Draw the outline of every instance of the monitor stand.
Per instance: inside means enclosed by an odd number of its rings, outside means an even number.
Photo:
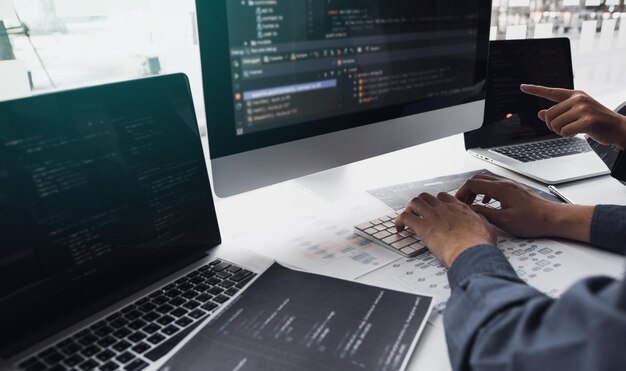
[[[335,201],[348,196],[355,190],[351,181],[349,166],[343,166],[300,178],[293,181],[295,185],[306,190],[307,191],[324,200],[330,202]]]

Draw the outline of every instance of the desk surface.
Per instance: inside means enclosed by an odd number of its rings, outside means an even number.
[[[333,209],[333,205],[342,205],[342,202],[360,197],[367,197],[366,190],[379,187],[486,168],[495,173],[547,191],[546,186],[512,172],[471,157],[465,151],[461,134],[451,137],[363,161],[300,180],[287,182],[226,199],[217,199],[216,205],[225,244],[254,249],[255,236],[264,236],[265,240],[258,243],[266,246],[274,241],[279,244],[281,234],[287,232],[279,227],[294,228],[294,220],[306,221],[311,212],[325,213],[324,217],[329,219],[341,217],[337,208]],[[443,328],[428,325],[423,335],[408,369],[450,370]],[[588,186],[614,189],[616,194],[610,196],[614,203],[626,204],[626,187],[615,187],[614,180],[607,176],[602,178],[578,182],[577,202],[584,204],[597,205],[598,196]],[[580,244],[568,243],[575,248],[582,249],[603,261],[613,264],[618,260],[623,264],[624,258],[612,254],[590,249]],[[391,288],[388,283],[377,282],[376,275],[369,275],[365,283],[383,285]],[[272,258],[272,249],[266,249],[261,253]],[[602,101],[612,106],[612,100],[618,101],[616,95],[608,98],[610,102]],[[315,267],[298,267],[316,272]],[[605,194],[601,202],[608,201]],[[346,277],[337,271],[337,276]],[[602,265],[597,270],[602,272]]]

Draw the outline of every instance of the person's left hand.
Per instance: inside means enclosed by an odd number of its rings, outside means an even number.
[[[496,245],[496,235],[495,228],[483,217],[477,214],[468,206],[447,193],[440,193],[437,197],[424,193],[410,201],[404,212],[397,217],[395,225],[398,231],[402,231],[407,227],[414,231],[416,235],[422,242],[444,266],[450,267],[456,258],[464,251],[471,247],[481,244]]]

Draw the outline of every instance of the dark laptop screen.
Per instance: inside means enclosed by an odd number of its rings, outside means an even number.
[[[466,135],[467,148],[496,146],[545,138],[558,137],[536,116],[539,110],[551,107],[554,103],[522,93],[519,88],[522,83],[573,89],[573,78],[571,54],[569,40],[565,38],[539,39],[496,41],[490,42],[485,117],[483,127]]]
[[[162,271],[178,259],[219,244],[220,238],[201,144],[187,80],[184,75],[172,75],[58,93],[0,103],[0,271],[0,334],[16,320],[46,303],[48,312],[71,313],[77,306],[81,309],[123,287],[131,287],[139,278]],[[4,333],[0,342],[11,339]],[[61,312],[64,305],[74,306]]]

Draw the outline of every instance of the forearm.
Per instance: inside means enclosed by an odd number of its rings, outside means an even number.
[[[595,207],[589,206],[567,205],[556,204],[546,210],[542,216],[546,236],[558,237],[591,244],[599,248],[621,254],[625,252],[626,242],[626,207],[600,205]]]
[[[545,234],[547,236],[562,238],[581,242],[590,243],[591,226],[594,212],[594,207],[590,206],[568,205],[562,204],[554,204],[544,212],[542,217],[544,222]]]

